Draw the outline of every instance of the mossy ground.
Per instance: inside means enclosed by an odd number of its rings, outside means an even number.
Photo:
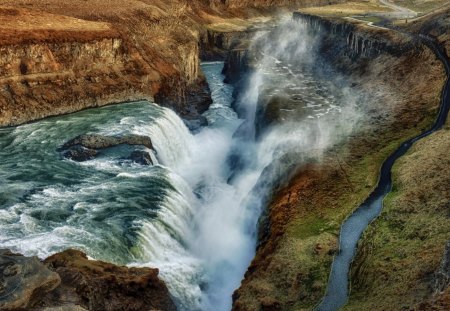
[[[393,190],[384,202],[384,209],[380,217],[369,226],[360,243],[360,250],[352,270],[352,290],[350,302],[344,310],[399,310],[403,308],[410,309],[433,296],[434,274],[438,268],[443,257],[445,245],[450,238],[450,178],[448,172],[450,161],[447,153],[450,147],[450,126],[417,143],[410,152],[396,163],[393,171],[394,185]]]
[[[377,182],[379,169],[384,159],[392,153],[406,138],[417,135],[420,131],[415,129],[403,132],[404,137],[390,141],[386,141],[386,146],[375,153],[369,154],[350,166],[346,168],[346,174],[352,186],[351,187],[340,177],[340,184],[334,185],[332,193],[328,192],[326,202],[320,203],[321,208],[311,213],[306,217],[299,217],[290,223],[287,236],[290,237],[284,242],[291,244],[291,247],[284,247],[295,251],[286,253],[286,257],[297,262],[303,274],[307,275],[306,282],[302,282],[302,291],[305,298],[293,304],[291,310],[311,309],[320,299],[324,295],[333,257],[337,249],[340,226],[346,217],[365,200]],[[431,123],[432,118],[428,117],[423,123],[422,128]],[[314,205],[308,208],[314,211]]]

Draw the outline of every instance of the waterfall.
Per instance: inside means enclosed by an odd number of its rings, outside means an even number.
[[[214,310],[225,311],[231,310],[232,294],[239,286],[245,272],[255,254],[257,239],[257,222],[278,179],[290,175],[305,157],[319,158],[323,152],[350,132],[359,115],[353,109],[357,101],[345,93],[346,87],[339,87],[339,96],[334,96],[336,81],[320,81],[308,68],[315,60],[315,39],[308,34],[307,23],[286,22],[271,32],[255,37],[251,47],[259,51],[255,69],[244,82],[246,86],[236,102],[238,113],[232,110],[233,88],[223,82],[222,63],[202,64],[212,92],[214,103],[204,115],[210,123],[193,136],[174,111],[146,102],[124,104],[83,111],[72,115],[53,118],[16,128],[6,129],[0,139],[0,170],[4,184],[1,190],[0,247],[30,255],[44,257],[70,247],[80,248],[93,258],[120,264],[157,267],[180,311]],[[106,135],[140,134],[151,138],[156,153],[151,155],[154,166],[144,166],[122,160],[136,146],[122,146],[101,152],[97,158],[81,163],[65,159],[56,151],[65,142],[84,133],[98,133]],[[271,126],[264,125],[264,115],[273,98],[278,105]]]

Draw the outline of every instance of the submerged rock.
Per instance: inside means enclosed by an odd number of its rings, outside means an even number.
[[[66,158],[79,162],[81,162],[93,159],[98,153],[96,150],[92,149],[86,148],[80,145],[76,145],[71,147],[67,150],[63,152],[63,156]]]
[[[117,310],[160,310],[175,311],[176,309],[165,284],[158,278],[159,270],[150,268],[130,268],[99,261],[89,260],[85,254],[76,250],[68,250],[54,255],[48,258],[42,263],[35,257],[29,258],[3,250],[0,254],[0,267],[3,274],[2,285],[0,289],[0,310],[22,310],[71,311],[96,310],[100,311]]]
[[[207,118],[201,115],[196,115],[198,116],[192,116],[184,117],[183,120],[185,124],[191,132],[195,133],[199,131],[202,127],[204,127],[208,126],[208,122]]]
[[[131,154],[127,159],[132,161],[135,163],[143,165],[152,165],[154,164],[149,153],[145,151],[139,151],[139,150],[131,153]]]
[[[25,257],[19,254],[15,254],[8,250],[0,250],[0,271],[1,275],[0,286],[0,310],[28,310],[38,303],[40,298],[56,288],[62,282],[58,274],[48,269],[45,265],[41,263],[37,257]]]

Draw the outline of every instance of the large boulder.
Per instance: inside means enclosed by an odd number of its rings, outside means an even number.
[[[140,146],[146,147],[153,150],[153,145],[150,137],[141,135],[130,134],[121,136],[110,136],[94,134],[87,134],[78,136],[67,142],[59,149],[64,157],[75,161],[80,162],[91,160],[98,156],[101,150],[121,145]],[[148,152],[140,150],[135,150],[127,159],[139,164],[146,165],[154,165]]]
[[[44,262],[49,269],[59,274],[61,278],[61,285],[50,293],[41,298],[40,306],[44,309],[51,310],[56,307],[71,305],[91,310],[105,311],[114,310],[140,310],[144,311],[153,310],[175,311],[176,309],[165,284],[158,278],[159,270],[151,268],[130,268],[99,261],[89,260],[85,254],[76,250],[68,250],[47,258]]]
[[[151,268],[130,268],[99,261],[89,260],[83,252],[75,250],[68,250],[54,255],[46,259],[43,263],[36,257],[26,257],[12,253],[8,250],[0,250],[0,310],[17,311],[27,310],[38,311],[110,311],[114,310],[131,311],[147,311],[151,310],[170,311],[175,311],[176,309],[165,284],[158,278],[159,270]]]
[[[86,135],[81,135],[69,141],[63,145],[62,149],[68,149],[74,146],[80,145],[88,149],[103,149],[112,147],[124,144],[131,145],[141,145],[146,147],[150,149],[153,149],[151,138],[147,136],[131,134],[120,136],[110,136],[94,134],[84,134]]]
[[[58,274],[50,270],[36,257],[25,257],[21,255],[12,253],[10,250],[0,250],[0,310],[30,310],[39,302],[40,298],[56,288],[60,284],[61,280]]]

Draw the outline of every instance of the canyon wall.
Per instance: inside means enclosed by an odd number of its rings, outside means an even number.
[[[25,1],[6,1],[0,9],[0,33],[3,37],[0,41],[0,126],[15,125],[53,115],[72,112],[85,108],[105,105],[111,103],[144,99],[155,100],[163,105],[171,107],[182,115],[194,118],[207,109],[211,101],[207,84],[200,70],[199,47],[200,25],[190,17],[180,18],[177,14],[195,14],[187,12],[178,12],[167,4],[133,2],[126,9],[117,1],[110,2],[94,1],[87,5],[84,1],[71,3],[71,10],[67,10],[60,2],[34,2],[30,5]]]
[[[352,93],[360,94],[358,104],[364,116],[357,129],[348,139],[326,151],[321,160],[303,164],[287,186],[278,189],[268,207],[266,225],[260,235],[261,243],[240,287],[235,293],[233,310],[257,311],[262,310],[311,310],[319,303],[325,292],[333,256],[337,250],[337,240],[341,223],[367,196],[376,184],[381,163],[404,139],[418,134],[430,125],[436,115],[441,90],[446,77],[442,64],[430,50],[418,40],[402,33],[338,19],[326,19],[308,15],[294,14],[294,18],[300,23],[307,23],[310,34],[317,36],[320,43],[313,52],[317,54],[315,65],[318,75],[325,79],[330,78],[329,72],[321,72],[322,63],[332,67],[336,76],[346,81]],[[275,110],[284,110],[283,104],[267,108],[270,103],[262,102],[262,118],[269,120],[278,115]],[[299,41],[306,34],[299,33]],[[241,62],[235,62],[237,71]],[[441,252],[435,256],[443,257]]]
[[[30,43],[24,44],[6,45],[0,46],[0,71],[3,75],[0,79],[0,125],[5,126],[19,124],[49,116],[72,112],[89,107],[101,106],[110,103],[148,98],[152,98],[152,87],[156,90],[159,77],[156,73],[151,71],[141,58],[134,56],[120,37],[104,38],[99,34],[101,38],[88,42]]]
[[[228,19],[245,24],[239,17],[256,16],[275,13],[264,8],[271,7],[302,6],[316,4],[321,1],[217,1],[199,0],[190,2],[153,0],[129,1],[125,7],[120,0],[106,1],[102,0],[84,1],[52,0],[46,1],[4,0],[0,7],[0,45],[1,49],[0,64],[0,126],[10,126],[46,117],[111,103],[141,99],[151,99],[175,110],[187,119],[198,122],[200,115],[211,103],[208,87],[199,67],[199,53],[205,59],[216,59],[225,57],[224,51],[232,47],[235,38],[243,38],[250,34],[246,31],[210,31],[207,25],[226,23]]]

